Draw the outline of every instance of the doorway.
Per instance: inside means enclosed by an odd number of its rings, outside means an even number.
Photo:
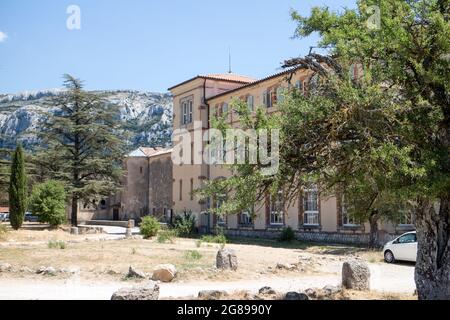
[[[113,220],[115,221],[119,221],[119,209],[117,208],[113,208]]]

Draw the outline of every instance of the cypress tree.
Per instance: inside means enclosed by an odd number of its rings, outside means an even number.
[[[27,196],[27,182],[25,168],[23,148],[20,144],[17,146],[13,156],[11,167],[11,172],[9,188],[9,196],[10,218],[10,222],[13,229],[18,230],[22,226],[24,218],[26,208]]]

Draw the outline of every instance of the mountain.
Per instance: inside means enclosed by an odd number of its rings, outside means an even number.
[[[171,94],[165,93],[144,92],[125,90],[116,90],[112,91],[94,91],[103,95],[108,103],[120,105],[119,120],[131,135],[129,142],[130,149],[142,146],[154,147],[159,146],[169,146],[171,142],[173,110]],[[0,148],[13,148],[17,138],[27,150],[33,150],[39,143],[36,133],[39,128],[43,116],[42,111],[57,112],[59,107],[52,105],[52,98],[65,93],[64,89],[54,89],[39,91],[29,91],[16,94],[0,94]]]

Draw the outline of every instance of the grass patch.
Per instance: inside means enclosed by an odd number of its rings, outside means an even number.
[[[215,243],[224,245],[227,243],[227,239],[225,235],[221,234],[217,235],[206,235],[202,236],[200,240],[201,242],[210,243]]]
[[[7,235],[8,230],[7,226],[3,224],[0,224],[0,239],[2,239],[2,240],[6,238],[6,233]]]
[[[202,257],[201,253],[196,250],[190,250],[185,253],[185,258],[188,260],[200,260]]]
[[[158,243],[165,243],[169,242],[173,244],[174,242],[175,244],[175,237],[177,236],[177,232],[174,230],[163,230],[158,233],[157,240]]]
[[[59,240],[49,240],[47,244],[47,247],[50,249],[62,249],[60,250],[66,249],[67,246],[65,241]]]

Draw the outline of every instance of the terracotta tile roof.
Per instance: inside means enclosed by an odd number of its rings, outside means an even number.
[[[235,82],[246,83],[250,83],[256,81],[257,79],[245,76],[232,73],[226,73],[222,74],[217,74],[201,75],[200,77],[208,78],[213,79],[229,81]]]
[[[207,100],[211,100],[215,98],[229,94],[240,90],[246,88],[256,85],[268,80],[292,73],[300,69],[306,69],[305,67],[301,66],[297,67],[295,67],[289,68],[283,71],[266,77],[249,83],[244,84],[241,86],[234,89],[229,90],[216,95],[208,98]]]
[[[141,147],[129,154],[128,157],[149,157],[147,158],[158,156],[164,154],[171,153],[173,149],[169,149],[160,147],[154,148],[145,147]]]
[[[143,147],[138,148],[147,156],[150,156],[158,152],[159,150],[159,148],[153,148]]]
[[[0,213],[9,213],[9,207],[0,207]]]
[[[246,76],[245,76],[232,73],[227,73],[225,74],[215,74],[203,75],[199,75],[190,79],[180,83],[168,89],[169,91],[175,88],[190,82],[197,79],[203,79],[218,80],[231,82],[235,83],[246,84],[256,81],[257,80]]]

